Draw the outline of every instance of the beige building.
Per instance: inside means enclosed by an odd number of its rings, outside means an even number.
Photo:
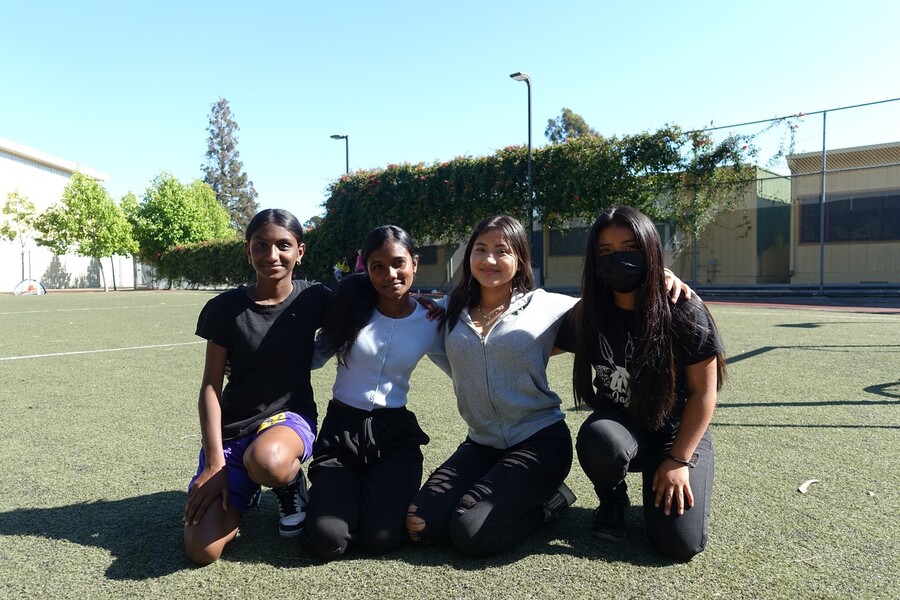
[[[793,237],[791,261],[792,284],[851,284],[900,284],[900,142],[867,146],[826,151],[825,161],[824,244],[820,241],[821,224],[822,154],[818,152],[791,155],[787,157],[792,176],[792,191],[793,205],[791,227]]]
[[[668,262],[671,269],[682,278],[701,285],[726,286],[753,286],[763,284],[790,284],[791,213],[790,206],[790,178],[757,168],[755,181],[748,183],[742,197],[736,201],[733,208],[718,213],[706,227],[695,244],[689,244]]]
[[[6,203],[9,192],[17,192],[34,203],[38,214],[59,201],[72,175],[76,170],[101,182],[108,178],[105,174],[0,137],[0,206]],[[11,292],[23,278],[38,280],[44,280],[54,256],[48,249],[38,246],[30,238],[23,246],[18,240],[0,242],[0,292]],[[86,279],[90,259],[73,255],[61,256],[53,266],[57,274],[61,268],[71,276],[73,286],[79,278]],[[134,280],[134,269],[131,257],[112,257],[117,285],[132,287]],[[110,259],[104,259],[104,270],[109,278]]]

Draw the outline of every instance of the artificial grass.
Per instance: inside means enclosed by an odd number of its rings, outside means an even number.
[[[196,403],[204,351],[193,334],[196,317],[210,292],[53,293],[39,297],[0,297],[0,358],[53,354],[33,359],[1,360],[3,424],[0,447],[0,597],[267,597],[537,598],[828,597],[892,598],[900,595],[897,452],[900,448],[900,316],[711,304],[730,356],[729,377],[713,422],[717,466],[708,549],[686,565],[657,556],[645,539],[640,508],[632,506],[628,538],[617,546],[590,537],[589,525],[596,498],[576,461],[567,482],[579,498],[575,506],[510,553],[486,559],[465,558],[447,547],[407,548],[381,558],[357,552],[328,565],[311,559],[294,541],[278,538],[272,494],[245,517],[240,538],[230,545],[220,563],[196,569],[183,557],[180,520],[186,484],[195,467],[199,440]],[[426,471],[434,468],[453,451],[465,434],[448,379],[426,359],[414,373],[410,405],[433,441],[425,448]],[[564,399],[568,423],[574,434],[586,414],[571,408],[570,355],[551,359],[550,381]],[[312,374],[321,414],[330,393],[333,365]],[[796,489],[805,479],[819,479],[804,496]],[[640,480],[630,476],[633,502],[639,497]],[[65,354],[119,348],[133,350]]]

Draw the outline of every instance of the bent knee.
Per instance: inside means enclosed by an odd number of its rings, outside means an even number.
[[[484,531],[474,530],[463,523],[461,519],[455,517],[450,521],[449,537],[455,548],[465,555],[476,557],[483,557],[498,553],[498,541],[486,535]]]
[[[410,540],[417,543],[423,541],[422,536],[423,533],[426,528],[426,521],[417,514],[417,506],[413,505],[410,505],[407,510],[406,519],[406,528],[407,534]]]
[[[201,547],[186,543],[185,548],[186,555],[191,562],[199,566],[203,566],[211,564],[215,562],[221,557],[224,545],[216,544],[212,544]]]
[[[665,556],[674,560],[685,562],[689,561],[695,556],[705,550],[706,543],[706,539],[699,540],[692,540],[677,538],[655,538],[651,535],[651,541],[658,551]]]
[[[320,559],[328,561],[337,559],[344,555],[348,548],[351,537],[345,523],[336,519],[314,519],[305,521],[303,532],[300,537],[301,545]]]
[[[268,453],[264,451],[244,454],[244,466],[253,481],[269,487],[279,487],[290,484],[296,476],[294,472],[296,457],[287,457],[280,453],[274,452]]]

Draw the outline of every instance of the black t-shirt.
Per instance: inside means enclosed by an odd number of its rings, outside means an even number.
[[[291,295],[277,306],[258,305],[249,298],[245,286],[222,293],[209,301],[199,315],[196,334],[227,349],[227,382],[222,392],[221,401],[223,439],[247,436],[267,417],[282,411],[291,411],[306,416],[315,424],[317,415],[310,378],[315,333],[321,326],[326,305],[331,293],[324,285],[294,279]]]
[[[638,313],[613,306],[607,315],[603,315],[598,338],[592,348],[591,362],[594,372],[595,399],[587,403],[593,409],[615,409],[625,413],[631,398],[630,378],[633,371],[633,360],[641,335],[641,320]],[[677,430],[687,397],[685,367],[702,362],[722,351],[721,343],[713,322],[699,300],[681,301],[672,310],[676,376],[676,404],[671,417],[655,435],[668,439],[673,437]],[[557,337],[556,346],[566,351],[574,351],[576,326],[571,309]]]

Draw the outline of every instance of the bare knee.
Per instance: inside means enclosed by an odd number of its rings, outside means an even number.
[[[244,455],[244,465],[251,479],[256,482],[267,487],[282,487],[293,482],[301,463],[297,457],[288,455],[283,448],[276,444],[258,445],[254,444]]]
[[[193,548],[188,546],[186,549],[186,555],[191,562],[199,566],[205,566],[217,561],[221,556],[221,549],[216,550],[209,546],[202,548]]]
[[[406,521],[406,529],[410,540],[414,542],[422,542],[421,534],[424,530],[426,525],[425,521],[417,515],[417,506],[413,505],[410,505],[407,510]]]
[[[197,565],[202,566],[208,565],[217,561],[222,555],[226,542],[225,540],[216,540],[210,543],[204,543],[190,530],[195,528],[190,526],[185,528],[184,539],[186,555],[190,561]]]
[[[207,565],[217,561],[223,553],[225,546],[237,536],[240,515],[235,507],[231,507],[228,512],[219,514],[213,509],[208,510],[199,524],[184,526],[183,537],[186,555],[192,562],[198,565]]]

